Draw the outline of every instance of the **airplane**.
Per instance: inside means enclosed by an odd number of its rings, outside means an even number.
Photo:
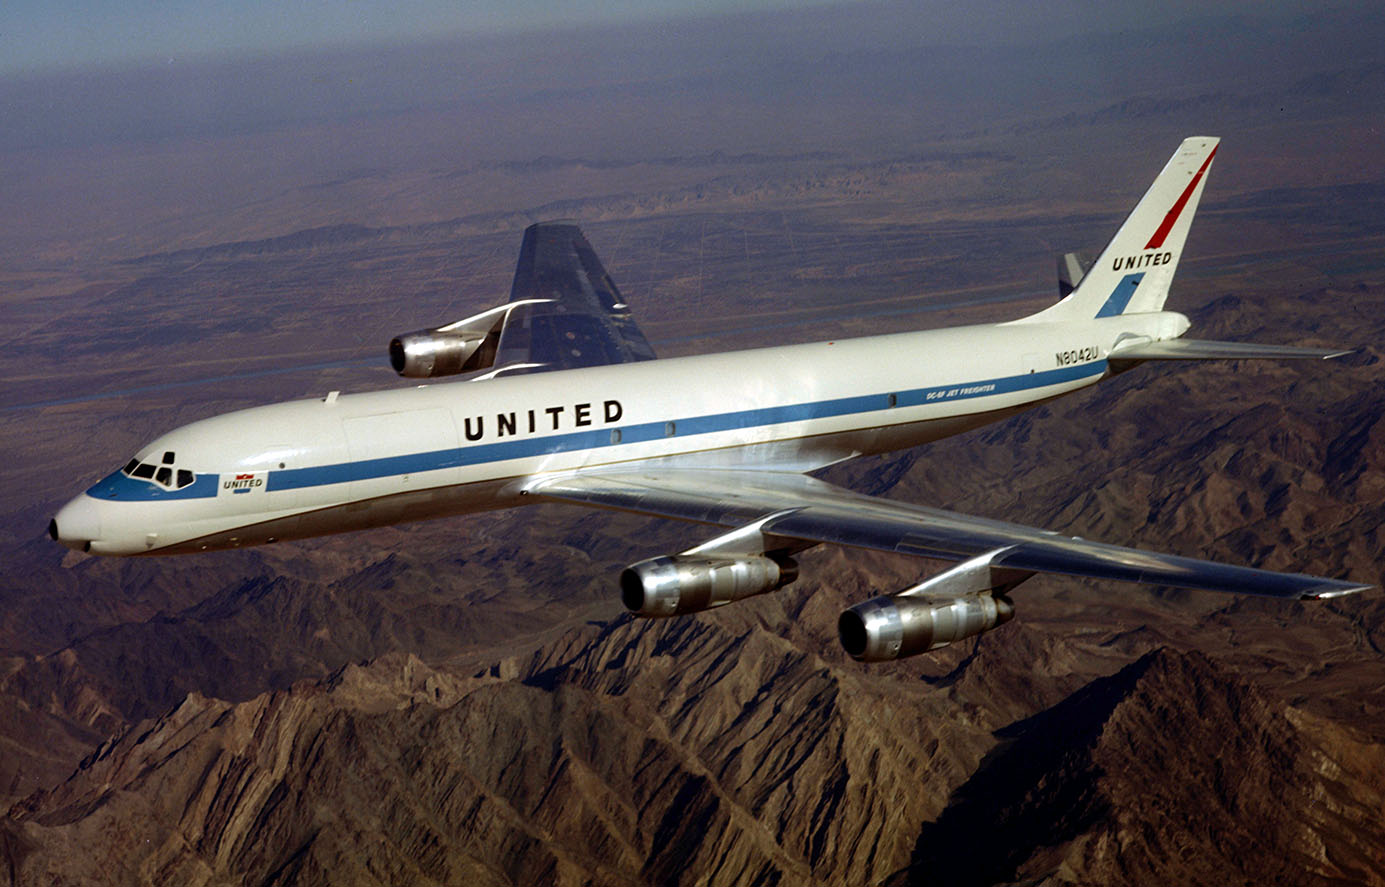
[[[1275,572],[1111,545],[1031,527],[858,494],[815,478],[812,473],[853,458],[911,447],[970,430],[1100,382],[1147,361],[1264,358],[1332,358],[1349,351],[1187,339],[1188,318],[1163,307],[1220,140],[1194,136],[1184,140],[1094,263],[1060,258],[1060,299],[1035,314],[1004,322],[658,360],[580,228],[568,222],[537,223],[525,230],[509,302],[460,321],[395,337],[387,348],[393,368],[407,379],[456,378],[440,384],[272,404],[207,418],[166,433],[60,509],[48,527],[51,538],[75,550],[104,555],[161,555],[233,548],[533,503],[573,503],[713,525],[720,534],[683,551],[631,563],[618,577],[622,602],[637,616],[663,617],[702,611],[784,587],[798,577],[797,554],[818,544],[832,543],[958,562],[912,587],[857,604],[841,614],[838,635],[848,655],[867,663],[913,656],[993,629],[1013,618],[1012,590],[1038,572],[1294,599],[1323,599],[1373,588],[1353,581]]]

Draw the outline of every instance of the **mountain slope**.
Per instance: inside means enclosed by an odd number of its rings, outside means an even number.
[[[1385,861],[1385,831],[1378,822],[1385,751],[1229,676],[1202,655],[1159,650],[1046,706],[1041,698],[1017,721],[991,703],[1003,682],[1047,643],[1013,624],[956,653],[949,673],[865,677],[849,665],[803,653],[750,617],[628,621],[570,633],[523,662],[507,661],[471,678],[397,654],[235,705],[193,694],[171,712],[108,743],[66,783],[15,806],[4,826],[13,882],[388,884],[881,883],[981,883],[1051,875],[1076,882],[1209,883],[1224,879],[1379,882]]]

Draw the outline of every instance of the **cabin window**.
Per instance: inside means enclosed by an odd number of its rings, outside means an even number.
[[[673,437],[676,433],[676,422],[667,422],[665,425],[665,437]]]
[[[888,406],[892,408],[896,407],[897,403],[897,395],[894,393],[890,393],[888,396]]]
[[[620,429],[612,429],[611,431],[610,440],[611,444],[620,444],[622,437]]]

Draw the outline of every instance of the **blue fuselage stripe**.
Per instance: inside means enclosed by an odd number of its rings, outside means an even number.
[[[681,437],[882,411],[891,409],[977,398],[1062,384],[1103,374],[1107,363],[1103,360],[1061,368],[966,384],[915,389],[895,393],[892,406],[889,393],[862,395],[821,401],[730,412],[486,444],[320,466],[269,472],[266,490],[273,492],[423,472],[658,440],[671,435]],[[612,431],[619,431],[619,442],[614,437]]]
[[[1102,360],[1060,368],[958,385],[939,386],[745,410],[499,442],[311,467],[270,471],[265,479],[267,492],[292,490],[570,452],[653,441],[671,436],[682,437],[886,411],[897,408],[958,401],[1040,388],[1086,379],[1106,372],[1106,362]],[[131,501],[179,500],[216,497],[221,475],[210,473],[197,473],[195,483],[180,490],[168,490],[153,483],[128,477],[117,470],[86,491],[97,498]]]

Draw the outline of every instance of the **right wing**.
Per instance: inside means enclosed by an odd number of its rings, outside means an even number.
[[[834,543],[932,558],[961,561],[992,553],[991,567],[1129,581],[1185,588],[1296,599],[1326,598],[1366,590],[1374,586],[1304,575],[1274,572],[1110,545],[1024,526],[858,494],[803,475],[745,470],[652,469],[582,473],[535,480],[525,491],[554,500],[739,528],[752,526],[766,537],[814,543]]]

